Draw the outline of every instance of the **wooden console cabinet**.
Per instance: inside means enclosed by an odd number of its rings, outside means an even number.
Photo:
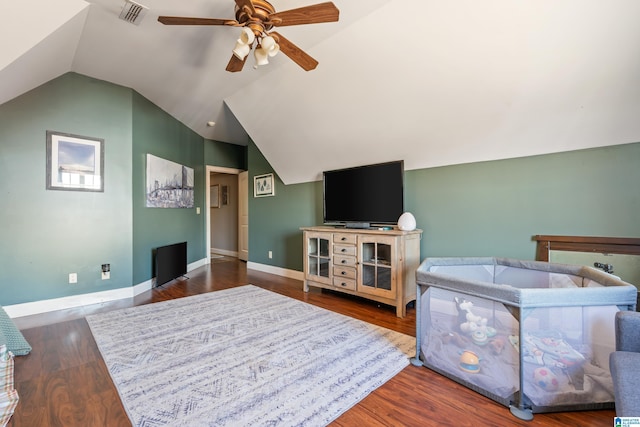
[[[308,292],[310,286],[334,290],[362,297],[396,307],[396,315],[403,318],[406,314],[406,305],[416,299],[415,273],[420,263],[420,242],[422,230],[402,231],[397,229],[389,230],[367,229],[349,229],[326,226],[302,227],[304,242],[304,291]]]

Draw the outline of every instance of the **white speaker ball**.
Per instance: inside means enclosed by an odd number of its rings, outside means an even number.
[[[398,228],[403,231],[411,231],[415,229],[416,229],[416,220],[414,216],[409,212],[405,212],[399,217],[398,222]]]

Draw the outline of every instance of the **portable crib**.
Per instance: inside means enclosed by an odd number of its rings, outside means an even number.
[[[416,356],[411,363],[430,368],[505,406],[518,418],[531,420],[534,413],[573,410],[612,408],[614,404],[613,387],[608,363],[609,355],[615,348],[614,323],[615,313],[620,310],[635,310],[637,291],[634,286],[594,268],[500,258],[426,258],[417,270],[417,299]]]

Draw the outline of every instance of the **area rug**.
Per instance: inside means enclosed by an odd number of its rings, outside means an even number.
[[[335,419],[403,369],[415,353],[415,338],[345,316],[251,285],[89,316],[87,320],[132,424],[138,426],[322,426]]]

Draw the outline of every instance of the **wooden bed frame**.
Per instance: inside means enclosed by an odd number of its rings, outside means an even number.
[[[599,237],[583,236],[535,235],[532,240],[537,241],[536,260],[541,261],[549,262],[549,254],[551,250],[597,253],[634,255],[640,255],[640,238]],[[636,311],[640,311],[640,290],[639,290],[636,307]]]
[[[537,241],[536,260],[549,262],[549,251],[554,250],[616,254],[640,255],[640,238],[597,237],[581,236],[536,235],[532,238]]]

